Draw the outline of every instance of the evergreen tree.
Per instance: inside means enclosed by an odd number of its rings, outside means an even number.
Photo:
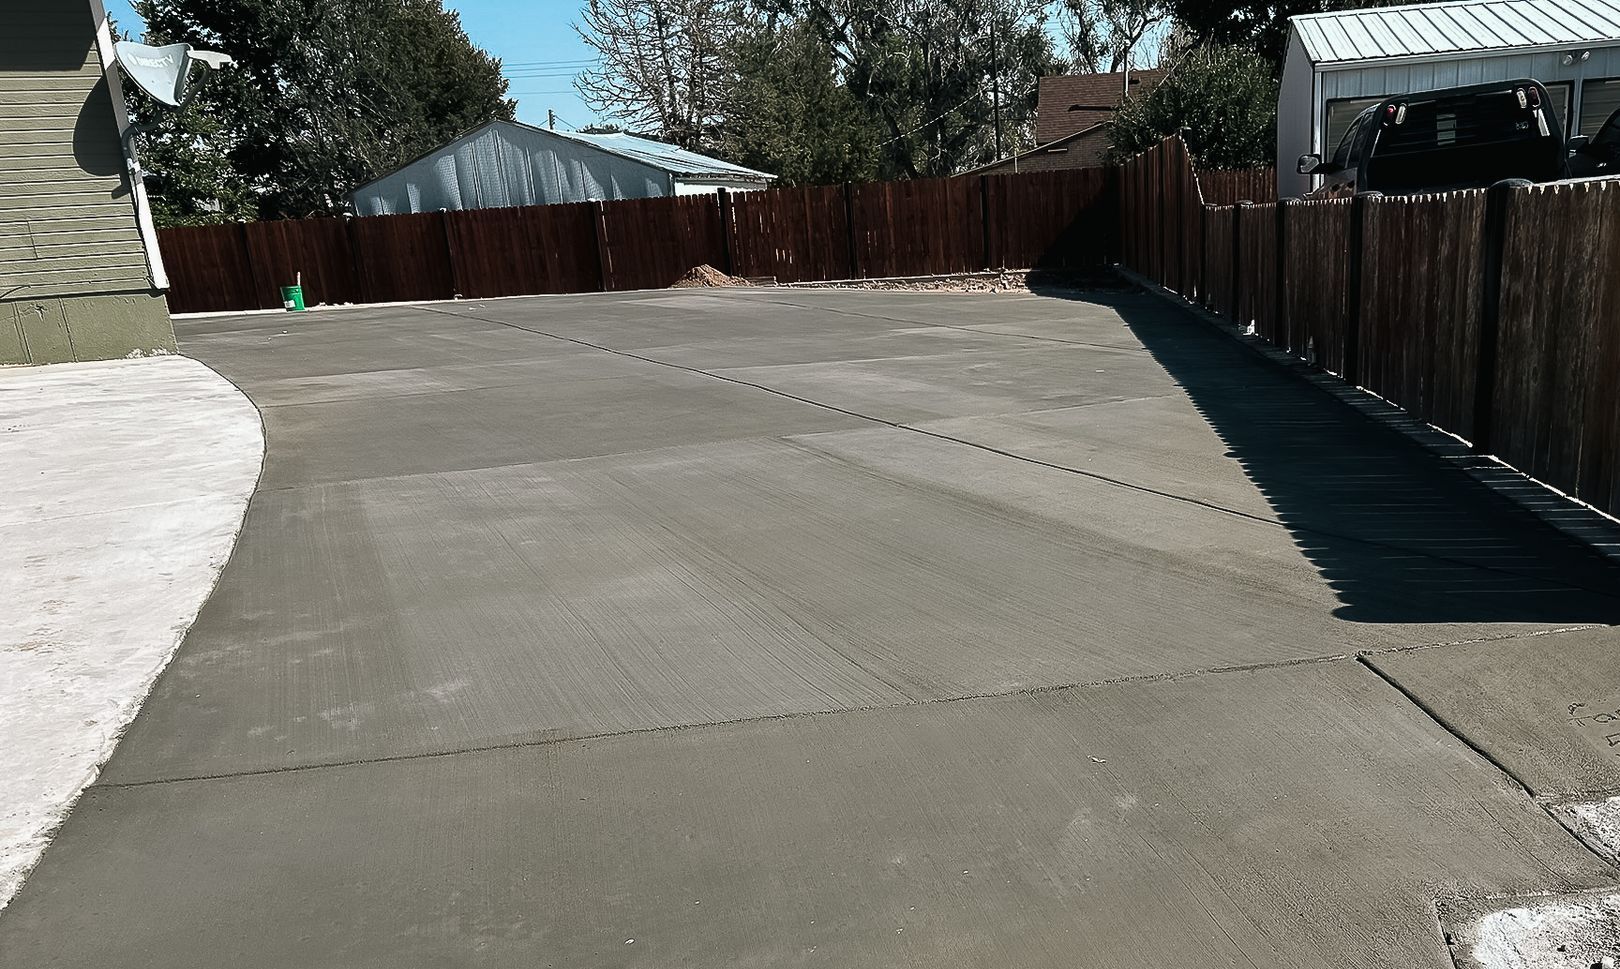
[[[1129,98],[1120,108],[1109,131],[1115,160],[1128,159],[1180,130],[1197,165],[1204,168],[1240,168],[1272,165],[1276,147],[1276,113],[1278,88],[1267,61],[1252,52],[1234,47],[1202,47],[1189,52],[1147,96]]]
[[[1031,144],[1038,77],[1061,70],[1048,30],[1045,0],[764,0],[772,10],[813,30],[828,48],[845,87],[881,127],[885,136],[878,144],[879,177],[949,175],[1011,153]]]
[[[1169,4],[1175,17],[1197,39],[1218,44],[1250,47],[1261,55],[1274,75],[1280,75],[1285,54],[1289,28],[1288,18],[1296,15],[1328,11],[1408,4],[1413,0],[1170,0]]]
[[[185,42],[230,54],[237,63],[206,78],[200,94],[184,114],[156,110],[137,94],[130,95],[133,115],[160,125],[148,148],[148,165],[165,194],[164,211],[187,220],[201,218],[219,202],[228,202],[222,217],[240,213],[239,193],[250,192],[260,218],[293,217],[338,211],[348,190],[479,123],[514,114],[498,62],[469,41],[456,13],[442,9],[440,0],[135,0],[154,44]]]
[[[876,177],[879,131],[876,122],[838,78],[832,54],[815,33],[800,23],[778,29],[764,22],[757,31],[748,32],[733,46],[733,94],[727,109],[721,151],[734,162],[778,174],[781,185],[822,184],[867,180]]]

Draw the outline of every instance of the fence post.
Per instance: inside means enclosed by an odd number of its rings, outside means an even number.
[[[1275,206],[1276,225],[1275,232],[1276,255],[1273,330],[1279,337],[1283,348],[1293,350],[1292,324],[1289,318],[1286,281],[1288,252],[1287,243],[1287,211],[1292,200],[1279,198]]]
[[[361,249],[357,227],[357,216],[345,214],[344,218],[346,235],[355,287],[356,302],[362,303],[371,302],[370,289],[366,274],[361,271],[365,264],[361,256]]]
[[[1150,195],[1152,202],[1152,216],[1151,223],[1153,234],[1149,277],[1156,283],[1162,286],[1164,282],[1164,187],[1164,157],[1163,142],[1151,148]]]
[[[442,233],[446,249],[448,266],[450,271],[452,294],[453,299],[464,296],[457,266],[457,253],[452,236],[448,211],[441,208],[438,212],[440,217]]]
[[[1516,189],[1533,184],[1523,178],[1498,181],[1487,190],[1482,242],[1484,251],[1482,260],[1480,324],[1476,365],[1472,444],[1474,453],[1488,454],[1492,451],[1494,399],[1498,353],[1501,301],[1501,287],[1507,237],[1507,218],[1512,196]]]
[[[592,207],[592,226],[597,250],[601,288],[603,292],[611,290],[611,260],[606,236],[605,209],[602,201],[594,201],[590,203]]]
[[[1253,203],[1244,200],[1234,205],[1232,221],[1231,276],[1229,296],[1229,318],[1241,329],[1246,329],[1244,322],[1240,319],[1242,302],[1241,284],[1242,253],[1241,247],[1242,237],[1241,229],[1244,210]]]
[[[247,239],[246,223],[235,223],[237,228],[236,232],[242,251],[250,288],[255,306],[250,308],[274,308],[261,305],[260,296],[260,289],[252,255],[252,248]],[[282,306],[278,297],[274,307]]]
[[[847,253],[850,280],[862,278],[858,264],[856,239],[855,212],[852,184],[847,181],[843,184],[843,192],[846,220],[846,231]]]
[[[1355,195],[1351,204],[1347,277],[1347,307],[1343,351],[1343,380],[1352,386],[1359,386],[1360,366],[1359,358],[1363,287],[1365,218],[1368,201],[1375,196],[1382,197],[1380,192]]]
[[[1200,210],[1199,238],[1200,280],[1198,296],[1200,304],[1206,309],[1213,311],[1210,289],[1211,281],[1209,270],[1209,225],[1212,206],[1201,203]]]
[[[716,192],[720,223],[723,266],[722,271],[729,276],[735,276],[735,258],[732,234],[732,204],[728,190],[724,187],[719,187]]]
[[[983,268],[987,270],[994,268],[992,249],[988,175],[982,174],[979,177],[979,189],[981,216],[983,260]]]

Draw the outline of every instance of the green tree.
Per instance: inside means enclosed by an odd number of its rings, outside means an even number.
[[[148,150],[150,168],[167,193],[166,204],[175,214],[208,211],[217,201],[250,191],[260,217],[302,216],[340,210],[347,191],[472,126],[514,114],[498,62],[469,41],[455,12],[443,10],[440,0],[136,0],[135,7],[147,23],[150,43],[186,42],[232,55],[237,64],[207,78],[199,96],[183,114],[158,109],[132,94],[131,113],[159,126]]]
[[[1190,51],[1148,95],[1129,99],[1120,108],[1109,131],[1115,159],[1129,158],[1180,130],[1197,165],[1207,168],[1259,167],[1271,164],[1275,153],[1277,85],[1266,60],[1242,48],[1207,46]]]
[[[732,47],[733,76],[732,95],[726,109],[722,151],[732,161],[779,175],[781,185],[822,184],[871,179],[877,175],[877,144],[881,135],[875,119],[839,79],[832,53],[817,34],[801,23],[779,28],[766,20],[744,34]]]
[[[143,138],[139,154],[156,223],[162,226],[210,224],[229,221],[250,221],[258,216],[258,198],[234,170],[223,146],[228,140],[217,119],[188,105],[179,117],[171,119],[163,131]]]
[[[814,31],[828,47],[844,86],[880,125],[886,137],[878,144],[880,177],[949,175],[1020,149],[1031,142],[1038,77],[1061,70],[1048,30],[1046,0],[766,0],[775,12]]]
[[[1272,73],[1280,75],[1288,38],[1288,18],[1296,15],[1328,11],[1409,4],[1412,0],[1170,0],[1169,4],[1176,19],[1201,41],[1249,47],[1259,53],[1270,66]]]

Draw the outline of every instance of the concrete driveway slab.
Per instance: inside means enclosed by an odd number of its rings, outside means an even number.
[[[349,767],[95,791],[0,927],[0,963],[44,967],[254,967],[827,965],[1080,966],[1448,967],[1434,907],[1437,896],[1599,887],[1616,876],[1502,777],[1363,667],[1341,663],[703,728]]]
[[[1174,382],[1141,359],[1140,351],[1053,346],[781,366],[716,369],[716,373],[897,423],[980,414],[1004,414],[1176,393]]]
[[[1614,568],[1538,521],[1508,515],[1444,462],[1141,296],[1085,300],[743,290],[507,300],[181,324],[181,343],[268,400],[269,465],[232,564],[108,770],[0,927],[0,963],[31,965],[895,965],[1444,965],[1436,898],[1602,888],[1617,876],[1502,774],[1348,653],[1523,636],[1616,617]]]
[[[399,756],[544,739],[988,694],[1529,632],[1569,618],[1554,599],[1516,593],[1518,581],[1475,569],[1429,570],[1427,586],[1379,581],[1393,555],[1347,542],[1334,554],[1342,574],[1359,576],[1357,609],[1411,621],[1357,622],[1335,617],[1338,595],[1278,524],[1241,519],[890,427],[659,449],[615,456],[270,491],[254,500],[238,560],[106,775],[123,782]]]
[[[1372,657],[1370,662],[1466,738],[1511,771],[1536,794],[1555,797],[1620,791],[1620,630],[1605,628]]]
[[[458,470],[635,451],[681,443],[696,443],[863,426],[859,419],[671,369],[659,368],[641,377],[542,380],[457,392],[404,396],[376,396],[346,401],[267,408],[264,415],[273,453],[261,487],[274,489],[337,481]]]

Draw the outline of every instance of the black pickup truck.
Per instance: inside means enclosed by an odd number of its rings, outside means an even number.
[[[1620,175],[1620,109],[1608,118],[1595,135],[1570,138],[1567,143],[1569,151],[1569,166],[1571,178]]]
[[[1329,160],[1313,154],[1299,158],[1298,173],[1325,177],[1325,182],[1310,197],[1331,197],[1373,192],[1394,195],[1482,187],[1510,177],[1545,183],[1568,177],[1567,157],[1561,127],[1544,86],[1531,78],[1388,97],[1357,115]]]

